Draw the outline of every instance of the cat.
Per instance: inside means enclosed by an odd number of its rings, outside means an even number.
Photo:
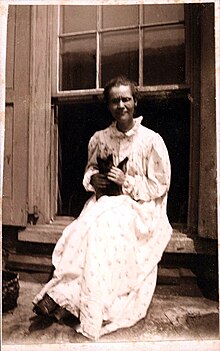
[[[114,196],[121,195],[122,193],[122,186],[119,185],[111,181],[110,181],[109,185],[105,188],[103,189],[99,189],[96,194],[96,199],[98,200],[101,196],[105,195],[110,196]],[[99,172],[100,174],[107,175],[107,174],[114,165],[113,161],[113,157],[111,153],[110,155],[108,155],[106,159],[103,159],[99,157],[97,157],[97,161]],[[120,162],[117,166],[117,168],[121,169],[126,174],[128,157],[125,158],[125,159]]]

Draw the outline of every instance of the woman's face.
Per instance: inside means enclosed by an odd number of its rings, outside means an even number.
[[[110,112],[111,112],[112,116],[117,122],[117,126],[119,130],[124,131],[129,130],[133,125],[133,120],[134,110],[137,103],[134,99],[132,95],[131,89],[129,85],[121,85],[116,87],[112,87],[109,93],[108,107]]]

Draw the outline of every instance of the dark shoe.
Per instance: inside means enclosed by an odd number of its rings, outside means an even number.
[[[42,300],[41,300],[34,306],[33,311],[35,313],[38,315],[51,315],[51,314],[58,306],[58,304],[47,294],[45,294]]]
[[[57,321],[60,321],[70,316],[72,314],[64,308],[63,308],[59,306],[58,309],[57,307],[53,313],[53,315]]]

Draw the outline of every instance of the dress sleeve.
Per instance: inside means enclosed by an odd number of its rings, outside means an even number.
[[[170,184],[171,170],[169,157],[167,149],[163,140],[159,134],[157,134],[153,141],[150,153],[148,160],[147,169],[147,175],[136,175],[132,176],[127,173],[123,187],[123,194],[129,194],[133,199],[137,200],[150,201],[161,197],[167,193],[169,189]]]
[[[98,142],[99,140],[97,131],[92,137],[89,142],[88,147],[88,162],[85,171],[83,181],[83,185],[87,192],[88,191],[95,192],[95,191],[94,187],[90,184],[91,176],[99,172],[98,170],[97,161],[98,146],[99,144]]]

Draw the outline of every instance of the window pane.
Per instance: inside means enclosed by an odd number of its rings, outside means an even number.
[[[60,60],[61,65],[60,69],[61,75],[60,89],[63,90],[88,89],[95,88],[96,76],[95,77],[96,67],[96,37],[93,35],[89,35],[85,36],[72,39],[61,39],[61,53]]]
[[[145,5],[144,8],[144,23],[147,24],[158,23],[172,21],[177,21],[184,20],[184,5],[170,5],[166,4],[164,5]]]
[[[160,29],[157,28],[149,30],[149,29],[144,31],[144,60],[143,71],[144,85],[171,84],[177,84],[184,83],[185,79],[185,33],[184,28],[177,28],[175,25],[175,28],[168,27]]]
[[[127,26],[132,25],[137,25],[138,23],[138,6],[136,5],[119,5],[111,6],[107,5],[109,6],[103,6],[103,20],[102,27],[105,28],[111,28]]]
[[[101,84],[103,88],[107,81],[117,75],[127,75],[131,79],[137,81],[138,79],[138,30],[133,30],[129,31],[123,31],[111,33],[104,33],[102,37],[102,41],[101,50],[102,54],[101,63],[101,74],[102,80]]]
[[[62,33],[68,33],[84,31],[92,30],[96,30],[97,12],[97,6],[77,6],[74,5],[70,6],[62,6],[63,16],[63,28]]]

